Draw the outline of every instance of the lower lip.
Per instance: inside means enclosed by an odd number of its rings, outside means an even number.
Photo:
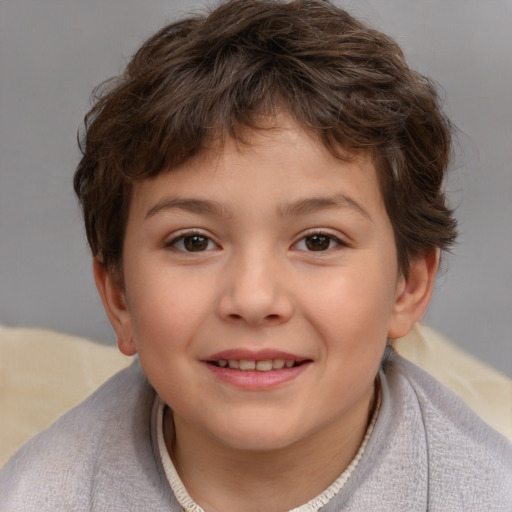
[[[307,362],[298,366],[290,368],[285,368],[278,370],[274,370],[263,372],[256,370],[244,371],[227,368],[229,367],[222,368],[211,364],[205,363],[207,367],[213,374],[218,379],[235,387],[246,390],[268,390],[279,386],[295,379],[304,372],[311,363]]]

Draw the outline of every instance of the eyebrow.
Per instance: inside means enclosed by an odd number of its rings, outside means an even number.
[[[298,200],[291,203],[280,206],[278,210],[279,214],[284,217],[291,216],[297,216],[309,214],[321,210],[333,208],[343,207],[351,209],[367,218],[368,220],[373,221],[367,210],[359,203],[348,195],[341,193],[332,196],[307,198]]]
[[[362,215],[373,222],[372,218],[364,207],[348,195],[340,193],[332,196],[300,199],[287,204],[283,204],[278,207],[278,214],[283,217],[299,216],[309,214],[321,210],[342,207],[348,208]],[[212,214],[221,217],[232,218],[233,214],[229,211],[219,202],[212,200],[204,199],[171,197],[162,200],[150,208],[145,215],[145,219],[150,218],[161,212],[166,210],[179,209],[193,213],[200,214]]]
[[[152,217],[162,211],[175,209],[179,209],[193,213],[202,214],[212,214],[224,217],[232,217],[232,216],[221,203],[212,200],[189,198],[170,197],[172,198],[166,198],[156,204],[149,209],[145,215],[145,219]]]

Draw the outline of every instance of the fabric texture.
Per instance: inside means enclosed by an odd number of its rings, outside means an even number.
[[[321,512],[354,511],[405,512],[512,511],[512,444],[481,420],[452,393],[419,368],[393,353],[381,375],[382,402],[378,418],[363,455],[352,475],[331,501],[321,508]],[[167,481],[156,447],[156,425],[151,412],[156,397],[137,362],[111,379],[83,403],[58,420],[54,425],[31,440],[10,460],[0,473],[0,511],[5,512],[30,511],[49,512],[93,510],[98,511],[181,511]]]

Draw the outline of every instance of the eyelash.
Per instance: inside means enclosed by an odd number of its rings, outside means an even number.
[[[348,247],[347,243],[336,236],[332,234],[319,231],[313,231],[306,234],[293,244],[292,249],[297,249],[306,252],[313,252],[324,253],[340,247]],[[219,247],[210,237],[199,231],[194,230],[181,233],[168,242],[164,244],[164,248],[171,248],[179,251],[188,253],[201,252],[207,252],[214,249],[209,244],[214,244],[216,249]],[[195,236],[199,239],[203,239],[203,246],[200,240],[196,240],[197,244],[196,247],[200,250],[191,250],[184,245],[187,239],[193,239]],[[316,243],[318,250],[307,246],[308,239],[313,239],[317,237]],[[299,248],[300,243],[304,243],[305,248]],[[327,247],[323,247],[321,244],[327,242]],[[334,248],[332,245],[333,241],[335,244]],[[183,246],[179,247],[180,243]]]

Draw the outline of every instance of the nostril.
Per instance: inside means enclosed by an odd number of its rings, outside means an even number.
[[[263,319],[259,322],[257,323],[271,324],[276,322],[280,320],[280,315],[276,314],[271,314],[263,317]],[[233,313],[229,315],[229,319],[239,321],[244,319],[244,316],[239,314]]]

